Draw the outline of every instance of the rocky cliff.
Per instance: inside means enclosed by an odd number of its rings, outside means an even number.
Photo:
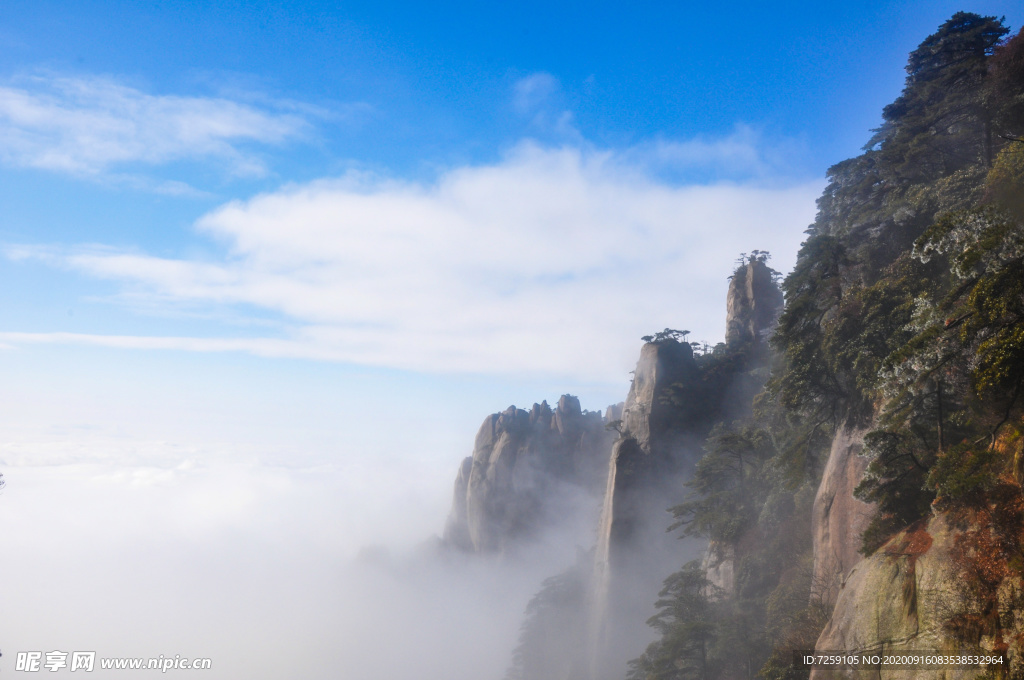
[[[726,342],[731,348],[750,343],[765,345],[783,305],[783,295],[773,278],[773,272],[764,262],[755,257],[739,268],[731,279],[727,295]]]
[[[735,271],[731,278],[726,301],[726,349],[731,352],[744,352],[748,355],[734,383],[736,403],[746,402],[761,385],[757,377],[750,375],[751,368],[755,372],[767,364],[768,339],[774,329],[783,306],[783,295],[774,277],[774,273],[763,260],[752,257]],[[728,595],[734,593],[737,547],[733,542],[710,540],[702,561],[705,577],[720,592]],[[738,409],[730,409],[730,416],[742,415]]]
[[[854,567],[840,590],[833,616],[818,639],[816,649],[863,653],[882,653],[933,650],[948,650],[949,646],[942,629],[942,611],[947,608],[956,588],[950,561],[952,534],[942,520],[933,520],[928,526],[901,533],[873,555]],[[815,680],[858,675],[857,671],[830,672],[815,670],[810,677]],[[900,677],[935,677],[935,671],[905,672]],[[964,677],[961,673],[949,677]]]
[[[814,561],[814,581],[817,592],[837,593],[836,586],[844,581],[850,571],[861,559],[861,537],[875,513],[874,507],[854,497],[854,490],[861,481],[868,464],[868,459],[861,455],[866,430],[862,428],[843,426],[835,434],[812,510],[812,533]]]
[[[668,400],[668,392],[673,386],[691,380],[697,371],[692,348],[689,344],[672,339],[660,341],[645,343],[642,347],[633,378],[622,412],[623,439],[632,438],[645,453],[663,453],[670,444],[670,431],[681,406]]]
[[[641,594],[654,592],[665,573],[679,562],[680,544],[666,533],[667,522],[665,508],[700,451],[693,428],[708,404],[695,398],[694,386],[699,382],[700,371],[691,346],[670,336],[643,345],[627,398],[621,409],[620,435],[611,448],[604,501],[599,523],[593,577],[590,586],[588,677],[592,680],[621,677],[626,661],[646,635],[645,622],[650,615],[650,600]]]
[[[660,490],[666,485],[677,485],[679,475],[684,475],[700,453],[698,443],[704,426],[702,414],[707,410],[708,402],[702,402],[694,388],[701,375],[690,344],[671,338],[643,344],[634,377],[622,409],[620,435],[612,447],[609,477],[615,482],[607,488],[613,509],[607,528],[610,533],[610,546],[626,546],[648,518],[657,523],[659,532],[663,531],[663,517],[650,506],[664,502]]]
[[[593,656],[584,677],[671,680],[679,678],[792,680],[807,677],[793,650],[843,651],[1004,651],[1011,661],[990,677],[1024,678],[1024,211],[1024,32],[1004,42],[1009,30],[998,18],[959,11],[923,41],[908,59],[906,85],[858,156],[834,165],[794,267],[784,280],[785,307],[764,253],[745,256],[728,289],[726,342],[709,353],[671,363],[687,353],[671,329],[648,337],[620,422],[621,436],[612,450],[596,560],[591,650],[604,651],[637,615],[616,580],[656,561],[652,528],[669,504],[678,529],[711,548],[656,585],[634,578],[635,593],[656,593],[655,640],[622,672],[619,653]],[[901,670],[891,676],[954,678],[980,675],[980,671]],[[659,509],[654,498],[674,484],[675,495]]]
[[[538,530],[550,524],[562,494],[554,493],[559,484],[567,484],[597,496],[602,487],[612,438],[605,427],[605,420],[600,413],[582,411],[578,398],[563,394],[554,410],[544,401],[528,411],[511,406],[503,412],[487,416],[477,433],[472,455],[463,461],[456,478],[452,507],[444,532],[445,544],[476,552],[494,552],[503,550],[515,541],[533,536]]]
[[[963,559],[958,554],[962,532],[948,525],[944,516],[939,515],[924,523],[901,532],[870,557],[863,560],[853,568],[840,589],[833,615],[817,641],[816,650],[876,653],[931,651],[953,653],[970,650],[1007,653],[1010,663],[999,671],[1012,674],[1012,667],[1019,673],[1024,616],[1021,579],[1009,575],[998,587],[991,615],[1001,621],[1001,633],[988,636],[983,628],[976,630],[972,640],[956,639],[955,625],[979,613],[978,603],[962,578]],[[904,670],[891,675],[909,680],[974,678],[982,675],[982,669]],[[814,670],[811,680],[864,677],[863,672]]]

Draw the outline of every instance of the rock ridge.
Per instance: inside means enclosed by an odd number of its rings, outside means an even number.
[[[563,394],[553,410],[546,401],[535,403],[529,411],[513,406],[485,418],[476,436],[472,455],[463,460],[456,477],[451,511],[443,535],[445,544],[473,552],[500,552],[519,540],[529,539],[543,527],[554,510],[558,495],[551,492],[558,484],[569,484],[593,494],[599,493],[611,444],[611,436],[605,428],[605,418],[599,413],[582,410],[578,397]]]

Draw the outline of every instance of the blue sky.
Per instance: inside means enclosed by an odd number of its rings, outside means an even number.
[[[485,6],[449,3],[433,7],[383,3],[14,3],[0,21],[0,126],[3,268],[3,332],[204,339],[207,343],[136,341],[135,345],[246,352],[440,373],[552,376],[609,384],[628,365],[637,337],[655,327],[683,324],[711,343],[722,336],[720,298],[735,254],[753,248],[772,249],[778,269],[789,269],[827,166],[855,153],[902,84],[904,55],[958,7],[947,3],[690,4]],[[93,342],[76,336],[8,337],[7,344]],[[1011,3],[990,2],[974,10],[1013,18]],[[594,350],[583,355],[571,344],[582,334]]]
[[[543,72],[556,78],[559,86],[547,106],[572,113],[574,127],[590,143],[613,148],[661,137],[671,139],[726,136],[739,122],[807,143],[803,156],[787,160],[797,173],[817,177],[828,164],[856,152],[883,106],[899,91],[906,52],[962,5],[954,3],[646,3],[628,9],[609,3],[520,3],[494,6],[475,3],[289,3],[288,7],[266,3],[10,2],[2,21],[0,66],[7,76],[44,70],[68,76],[109,76],[153,95],[217,95],[300,107],[313,127],[301,142],[262,151],[273,157],[274,174],[289,179],[313,179],[352,161],[407,176],[454,164],[492,161],[524,135],[564,141],[517,112],[510,94],[519,79]],[[970,10],[1014,19],[1014,2],[986,2]],[[216,172],[202,183],[216,184]]]
[[[133,549],[151,520],[193,565],[160,585],[172,599],[184,587],[211,594],[224,585],[198,567],[226,540],[239,542],[233,569],[256,563],[289,580],[296,566],[263,563],[272,536],[302,553],[346,560],[370,542],[406,548],[442,527],[455,471],[485,414],[572,392],[591,410],[624,399],[642,335],[670,326],[712,343],[723,338],[726,281],[740,252],[767,248],[780,271],[791,268],[829,165],[856,154],[902,87],[906,54],[958,9],[999,16],[1016,32],[1024,18],[1018,2],[696,3],[82,2],[8,1],[0,14],[0,402],[0,469],[9,483],[0,498],[5,570],[24,583],[0,627],[5,662],[13,646],[86,645],[70,622],[55,641],[48,623],[64,616],[59,604],[36,611],[55,579],[72,602],[91,586],[60,568],[59,542],[80,542],[91,574],[165,570]],[[127,595],[102,581],[118,615],[93,628],[111,645],[157,586],[142,584]],[[257,625],[217,608],[215,597],[195,604],[227,628]],[[103,527],[94,551],[84,527]],[[239,642],[217,642],[232,660]]]
[[[391,403],[424,387],[429,400],[454,402],[468,424],[503,406],[578,392],[589,409],[622,399],[641,335],[666,326],[688,328],[698,341],[722,338],[726,280],[740,251],[769,249],[779,270],[791,267],[829,165],[857,153],[884,105],[899,94],[907,52],[960,6],[947,3],[640,4],[629,8],[607,4],[225,3],[9,2],[0,21],[0,201],[0,360],[22,364],[34,357],[42,374],[72,353],[116,376],[130,356],[136,371],[206,374],[208,364],[246,365],[245,374],[305,375],[306,366],[380,378],[359,391],[364,404]],[[983,2],[970,10],[1002,16],[1014,30],[1020,9],[1007,2]],[[34,378],[21,370],[22,382],[7,383],[14,397]],[[306,390],[312,402],[327,396],[322,385]],[[238,388],[240,413],[250,391]]]

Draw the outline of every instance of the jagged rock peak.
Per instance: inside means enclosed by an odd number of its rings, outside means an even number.
[[[773,272],[763,261],[754,258],[738,268],[731,279],[727,295],[726,343],[733,348],[746,343],[763,344],[774,326],[783,304],[783,294],[773,279]]]
[[[546,401],[535,403],[529,411],[513,406],[485,418],[476,436],[472,455],[464,460],[456,477],[452,506],[444,534],[444,543],[475,552],[499,552],[516,540],[529,538],[548,520],[558,496],[553,490],[558,484],[570,484],[595,493],[599,491],[611,445],[611,438],[601,413],[582,410],[578,397],[563,394],[553,410]]]
[[[666,402],[663,397],[672,385],[686,380],[696,372],[696,366],[691,345],[670,338],[644,344],[634,373],[634,377],[626,400],[622,409],[623,430],[636,439],[643,450],[650,453],[652,444],[667,427],[666,421],[674,415],[675,406]]]
[[[606,560],[612,559],[611,553],[617,550],[628,550],[631,542],[651,527],[650,517],[661,519],[661,512],[665,507],[660,495],[660,487],[676,477],[679,453],[678,428],[681,413],[688,411],[688,405],[676,397],[674,390],[693,381],[699,373],[691,345],[669,336],[643,344],[626,401],[607,410],[609,422],[620,421],[615,428],[619,436],[612,446],[608,472],[603,525]],[[664,527],[658,524],[656,531],[660,535],[664,533]]]

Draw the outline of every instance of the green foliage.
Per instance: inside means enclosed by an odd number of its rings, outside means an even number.
[[[709,680],[752,678],[771,660],[797,675],[776,674],[776,677],[799,677],[789,666],[790,656],[782,648],[811,647],[827,617],[827,608],[812,586],[809,516],[814,495],[814,480],[808,479],[794,487],[771,432],[750,421],[716,426],[706,444],[707,453],[690,484],[690,498],[672,511],[677,515],[676,528],[687,534],[711,537],[719,547],[725,547],[733,560],[735,580],[732,592],[721,592],[708,581],[703,569],[697,561],[688,564],[667,580],[657,605],[660,613],[649,622],[661,635],[632,666],[631,679],[705,678]]]
[[[984,504],[991,495],[991,491],[996,485],[1005,463],[993,448],[973,446],[969,443],[961,443],[940,454],[929,475],[929,486],[934,487],[937,497],[941,500],[940,505],[946,508],[953,504],[978,506]]]
[[[505,680],[547,680],[553,677],[568,677],[572,669],[579,666],[583,659],[577,655],[583,649],[585,638],[584,624],[587,602],[586,588],[593,554],[587,553],[579,556],[574,566],[562,573],[545,580],[540,590],[528,603],[517,646],[513,652],[512,662]]]
[[[1008,145],[998,154],[992,168],[986,177],[986,192],[985,197],[988,202],[1002,207],[1008,210],[1018,219],[1024,219],[1024,192],[1020,192],[1020,187],[1024,185],[1024,142]]]
[[[756,519],[765,498],[764,477],[761,473],[765,463],[774,452],[773,444],[767,432],[751,424],[735,423],[730,427],[720,424],[713,429],[705,445],[706,454],[699,462],[693,477],[687,484],[691,491],[691,498],[670,509],[676,521],[668,530],[683,528],[683,535],[696,535],[723,542],[735,542]]]
[[[714,655],[714,643],[724,633],[718,609],[721,601],[716,596],[715,588],[707,579],[699,561],[691,561],[667,579],[656,603],[657,613],[647,622],[660,633],[661,638],[650,645],[640,657],[630,663],[629,680],[679,679],[709,680],[716,677],[723,660]]]
[[[752,253],[741,253],[736,262],[737,268],[745,268],[746,265],[750,263],[759,262],[765,265],[771,259],[771,255],[769,251],[764,251],[755,249],[750,252]]]
[[[665,411],[673,415],[662,424],[682,436],[705,438],[715,422],[720,421],[725,413],[742,414],[744,405],[762,386],[767,376],[756,357],[750,356],[746,349],[734,350],[721,344],[712,351],[694,355],[693,369],[681,380],[674,382],[656,397],[659,403],[671,407]]]
[[[993,136],[993,125],[1013,126],[1024,119],[1024,38],[998,45],[1007,30],[997,19],[962,12],[954,15],[909,56],[904,93],[883,111],[884,123],[861,156],[835,165],[795,269],[785,280],[786,306],[773,342],[783,361],[768,385],[792,422],[834,426],[843,420],[872,421],[881,411],[865,451],[873,459],[857,495],[880,506],[880,514],[867,533],[865,549],[873,549],[894,532],[928,513],[942,480],[929,475],[943,450],[965,439],[993,432],[1009,417],[1024,374],[1024,272],[1018,202],[1024,194],[1024,163],[1014,144]],[[983,198],[993,205],[980,207]]]
[[[925,181],[947,175],[969,164],[990,165],[993,157],[992,120],[995,115],[986,91],[987,61],[1008,29],[997,19],[959,11],[912,52],[908,61],[906,85],[899,98],[883,110],[884,123],[871,142],[879,142],[886,168],[897,176]]]
[[[793,558],[789,563],[793,566],[767,598],[766,603],[766,627],[769,637],[774,641],[772,653],[761,668],[758,675],[765,680],[807,680],[810,671],[802,666],[795,666],[792,650],[813,649],[821,631],[830,618],[832,610],[831,602],[836,593],[830,584],[815,584],[813,577],[813,556],[809,550]]]
[[[839,239],[823,234],[811,236],[801,249],[795,269],[784,281],[783,288],[786,299],[786,306],[780,318],[773,342],[783,353],[785,370],[771,382],[771,387],[779,396],[784,407],[792,411],[834,414],[844,395],[837,377],[822,360],[822,322],[841,297],[840,268],[847,263],[845,249]]]
[[[993,207],[983,207],[950,215],[939,221],[915,243],[915,255],[924,260],[936,255],[948,255],[951,292],[940,302],[939,309],[946,317],[939,328],[938,319],[921,335],[933,345],[944,343],[957,371],[968,376],[978,397],[996,394],[1002,389],[1017,390],[1024,377],[1024,225],[1006,212]],[[922,340],[915,349],[919,355],[929,343]]]
[[[1024,30],[997,48],[989,63],[988,94],[995,105],[995,126],[1002,139],[1017,138],[1024,136]]]
[[[919,431],[912,434],[904,434],[896,428],[889,430],[876,430],[865,437],[865,447],[873,458],[866,475],[855,491],[855,496],[878,505],[878,515],[872,522],[863,536],[862,553],[869,555],[884,543],[891,535],[926,515],[934,498],[934,494],[924,483],[934,459],[933,449]]]
[[[831,436],[842,422],[873,426],[863,452],[872,460],[856,494],[880,510],[862,538],[868,554],[937,507],[959,518],[970,512],[982,529],[962,552],[960,569],[994,588],[1016,559],[1021,572],[1024,463],[1024,221],[1024,32],[1000,45],[1008,30],[996,19],[960,11],[910,53],[904,92],[883,111],[883,124],[858,156],[834,165],[796,265],[782,284],[786,303],[772,340],[771,376],[754,401],[751,418],[712,429],[684,501],[672,508],[677,531],[710,539],[734,558],[735,585],[731,593],[713,593],[695,562],[668,580],[653,624],[662,636],[633,665],[630,679],[763,677],[772,680],[805,680],[806,672],[792,665],[788,649],[812,647],[829,615],[837,584],[815,583],[811,577],[810,510]],[[715,376],[742,375],[751,358],[722,349],[697,357],[705,390],[726,384]],[[691,385],[671,398],[694,403],[704,394]],[[986,549],[988,535],[1000,549]]]
[[[813,596],[810,576],[811,552],[809,519],[816,479],[810,468],[793,464],[792,450],[819,448],[811,456],[817,459],[829,440],[817,430],[796,426],[770,392],[758,397],[755,418],[716,424],[705,442],[705,453],[688,485],[687,500],[672,509],[676,521],[672,527],[683,534],[710,538],[733,563],[734,582],[732,592],[724,593],[710,587],[702,570],[694,562],[668,580],[659,602],[660,614],[650,621],[663,635],[633,665],[632,678],[659,679],[684,677],[727,678],[754,678],[779,646],[797,644],[812,646],[822,624],[819,600]]]
[[[866,437],[866,450],[872,458],[867,476],[856,491],[861,498],[878,503],[881,513],[865,536],[864,550],[869,553],[894,532],[927,515],[933,500],[940,496],[947,504],[959,498],[964,504],[993,486],[998,470],[990,454],[976,448],[983,441],[993,446],[1000,427],[1011,417],[1024,382],[1024,226],[1005,211],[989,206],[949,214],[936,221],[915,243],[913,254],[919,261],[941,263],[946,277],[917,299],[909,329],[911,338],[886,358],[879,373],[883,400],[880,427]]]
[[[884,123],[861,156],[835,165],[828,172],[829,183],[818,203],[819,213],[800,252],[797,265],[783,284],[787,303],[773,342],[785,358],[785,368],[771,383],[788,409],[837,420],[873,401],[873,366],[898,346],[901,338],[888,338],[906,322],[908,294],[913,294],[915,272],[906,252],[939,213],[973,207],[983,193],[983,181],[997,144],[991,140],[991,121],[996,111],[1006,109],[1007,96],[994,97],[987,87],[987,61],[1006,30],[997,19],[959,12],[909,56],[907,83],[901,96],[884,110]],[[866,310],[871,316],[864,333],[856,332]],[[888,268],[902,258],[902,271],[893,275]]]
[[[691,332],[688,330],[678,330],[666,328],[664,330],[651,335],[646,335],[641,338],[645,343],[659,343],[669,341],[682,341]]]

